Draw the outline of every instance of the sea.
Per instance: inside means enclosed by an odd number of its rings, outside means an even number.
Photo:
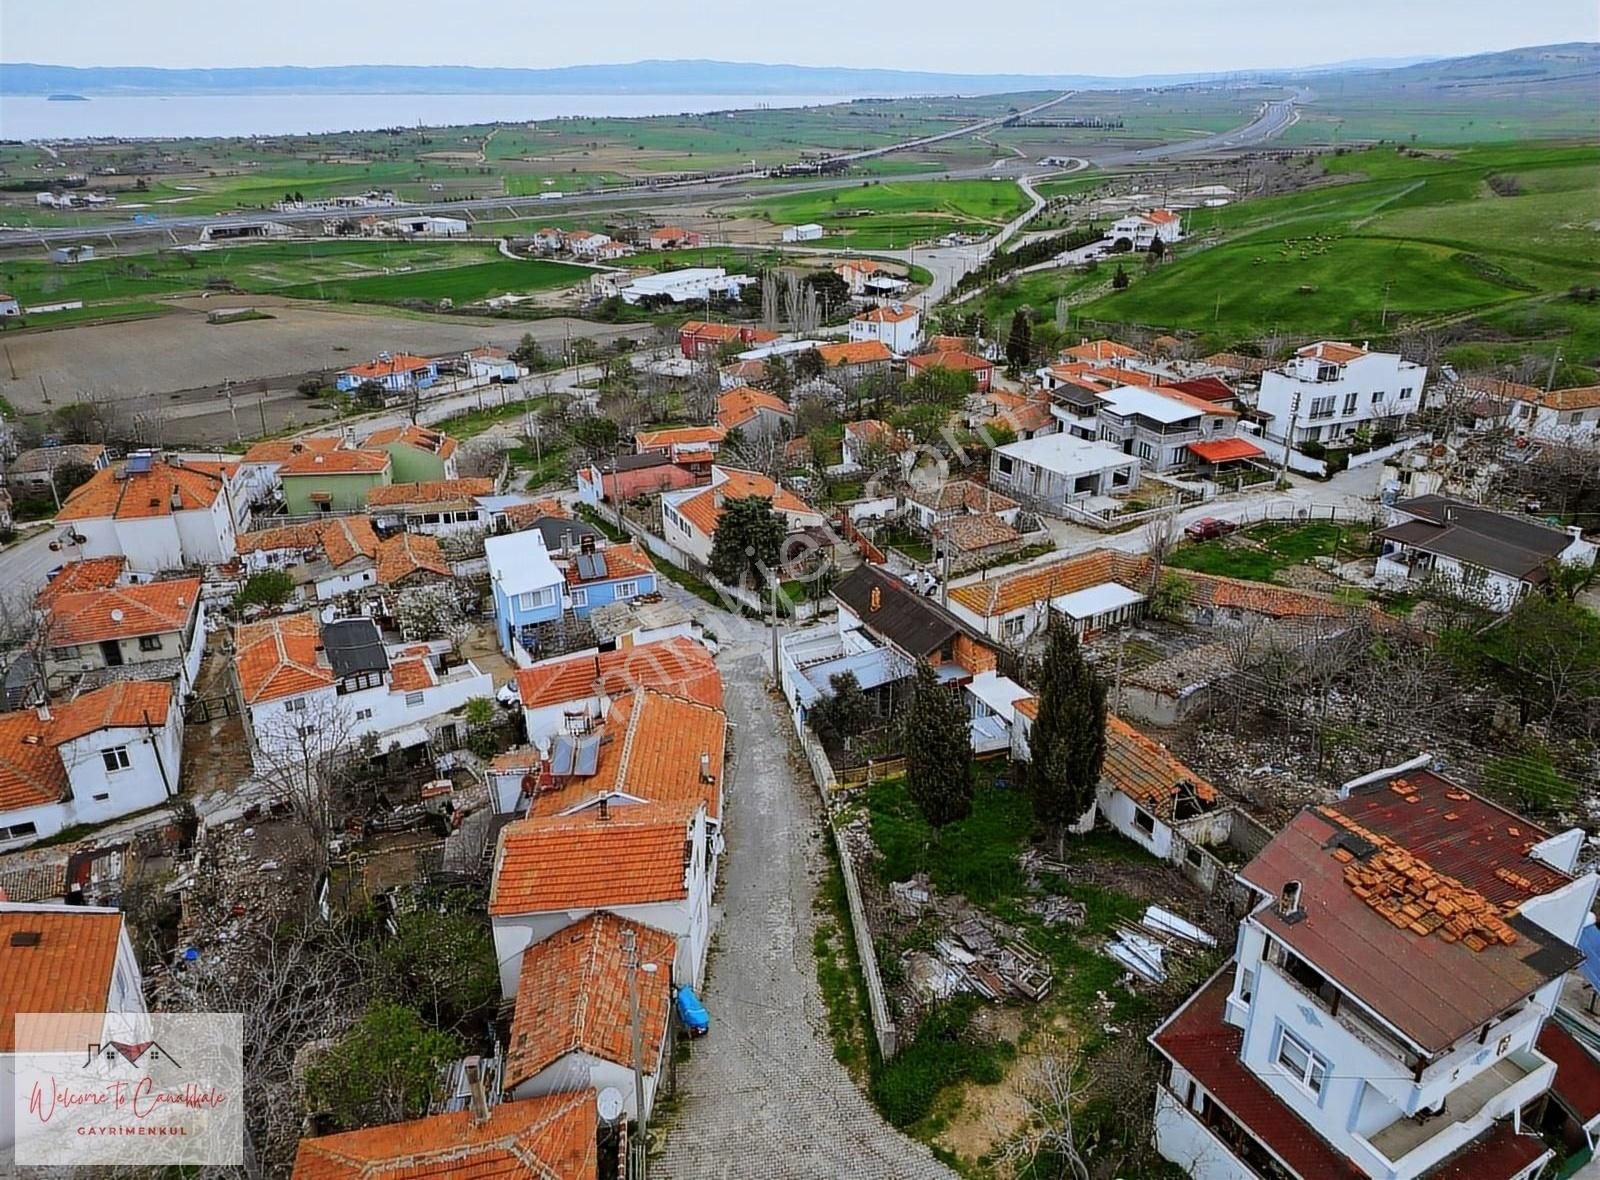
[[[99,137],[144,138],[195,138],[244,137],[372,130],[400,126],[451,126],[476,123],[541,121],[565,116],[634,117],[762,108],[791,108],[848,102],[851,96],[643,94],[318,94],[281,94],[148,96],[93,96],[84,101],[58,101],[42,97],[0,95],[0,138],[11,140],[53,140]]]

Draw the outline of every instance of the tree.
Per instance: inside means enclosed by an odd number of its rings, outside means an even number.
[[[849,306],[851,296],[848,283],[831,269],[812,271],[803,278],[804,285],[814,293],[826,318]]]
[[[437,1096],[442,1069],[462,1052],[462,1044],[457,1037],[425,1026],[414,1010],[397,1003],[374,1003],[355,1024],[306,1073],[307,1099],[313,1110],[326,1111],[344,1130],[417,1118],[426,1113],[430,1102]]]
[[[951,408],[962,407],[976,390],[976,380],[972,371],[940,365],[930,365],[923,368],[900,387],[900,396],[905,401],[931,403]]]
[[[783,517],[774,510],[770,500],[757,495],[725,501],[716,529],[710,561],[710,569],[725,584],[743,586],[750,579],[758,588],[764,587],[766,572],[776,570],[783,538],[787,530]]]
[[[294,592],[294,581],[287,572],[279,570],[267,570],[251,576],[244,584],[235,601],[240,607],[255,606],[275,607],[287,602]]]
[[[775,395],[786,401],[790,400],[794,385],[794,373],[786,357],[780,354],[767,357],[763,363],[762,385]]]
[[[1130,282],[1130,278],[1123,266],[1119,263],[1112,280],[1112,287],[1116,290],[1122,290],[1128,287]]]
[[[467,746],[473,753],[484,759],[492,757],[499,749],[499,739],[494,730],[500,717],[494,701],[486,697],[475,697],[467,700],[463,709],[463,716],[468,728]]]
[[[585,416],[577,419],[568,425],[568,434],[573,443],[582,449],[588,459],[592,460],[609,456],[619,444],[621,433],[618,423],[609,417],[597,416]]]
[[[517,347],[509,354],[512,360],[532,371],[539,371],[549,366],[549,359],[543,348],[531,333],[524,333]]]
[[[909,432],[916,442],[926,445],[936,443],[949,423],[949,411],[939,404],[925,403],[904,408],[893,415],[891,422],[896,430]]]
[[[1538,593],[1524,597],[1503,621],[1474,634],[1462,631],[1448,632],[1443,641],[1463,664],[1474,669],[1483,679],[1510,693],[1517,701],[1522,725],[1538,719],[1554,729],[1564,716],[1586,710],[1600,697],[1600,617],[1582,606],[1560,597]]]
[[[859,734],[870,726],[873,716],[873,708],[852,671],[833,674],[830,680],[831,695],[818,702],[812,709],[809,718],[814,729],[822,736],[841,742]]]
[[[1166,253],[1166,242],[1158,235],[1153,237],[1148,250],[1148,257],[1151,262],[1158,263],[1163,259]]]
[[[968,719],[958,694],[939,683],[931,663],[919,660],[914,677],[911,697],[901,722],[901,745],[907,765],[907,790],[935,832],[970,815],[973,794]]]
[[[384,406],[387,396],[387,391],[381,383],[372,379],[366,379],[361,382],[355,392],[355,397],[358,403],[365,408],[374,409],[379,409]]]
[[[818,349],[807,349],[796,354],[794,361],[795,374],[797,379],[814,379],[822,376],[825,369],[824,359]]]
[[[1029,776],[1035,818],[1054,832],[1058,855],[1064,852],[1065,831],[1085,814],[1093,803],[1105,752],[1106,692],[1104,682],[1084,658],[1075,631],[1057,616],[1050,624],[1045,655],[1041,664],[1038,715],[1030,734],[1031,772]]]
[[[1025,308],[1018,308],[1013,314],[1005,350],[1008,366],[1019,370],[1025,368],[1029,362],[1032,350],[1031,337],[1031,319]]]
[[[441,904],[396,915],[394,936],[380,943],[379,958],[382,982],[378,990],[392,1001],[419,1009],[434,1027],[466,1031],[482,1017],[491,1016],[500,996],[497,958],[490,928],[479,914],[472,912],[472,897],[459,891],[440,900]]]

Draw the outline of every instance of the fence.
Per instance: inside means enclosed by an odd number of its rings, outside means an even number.
[[[894,759],[869,760],[864,766],[847,768],[834,774],[833,789],[837,790],[866,785],[887,779],[906,775],[906,761],[903,757]]]

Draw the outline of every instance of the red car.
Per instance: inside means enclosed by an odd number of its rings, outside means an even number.
[[[1185,528],[1185,535],[1192,540],[1203,541],[1218,538],[1237,530],[1240,526],[1234,521],[1213,517],[1206,517],[1195,521]]]

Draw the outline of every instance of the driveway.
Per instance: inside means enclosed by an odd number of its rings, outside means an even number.
[[[886,1125],[835,1059],[815,973],[812,900],[826,863],[820,801],[810,779],[797,770],[791,724],[769,696],[770,637],[761,625],[714,610],[672,588],[672,593],[716,632],[723,646],[718,662],[725,681],[725,705],[735,730],[736,757],[727,792],[728,821],[717,925],[704,998],[713,1028],[678,1068],[679,1105],[665,1131],[665,1150],[651,1175],[672,1180],[836,1180],[957,1180],[926,1148]]]

